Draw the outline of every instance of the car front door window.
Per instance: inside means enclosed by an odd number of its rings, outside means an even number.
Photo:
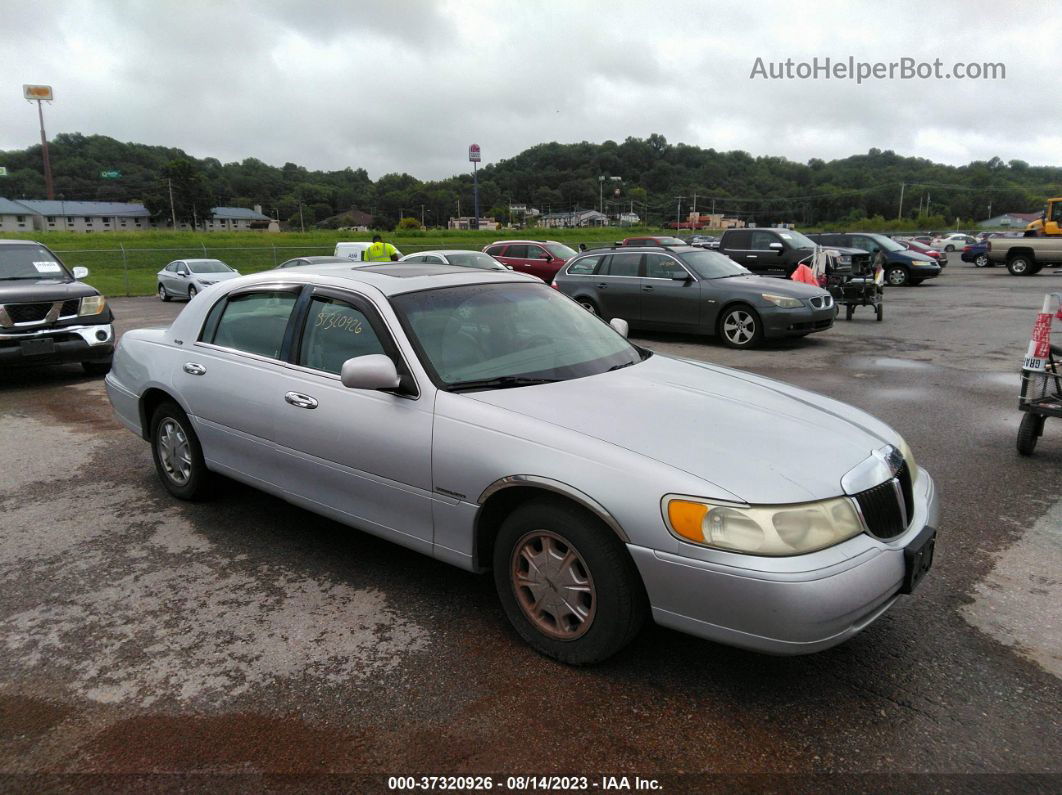
[[[343,363],[349,359],[365,355],[386,353],[375,331],[363,312],[348,304],[326,296],[314,296],[303,333],[297,363],[302,366],[336,375],[340,374]]]

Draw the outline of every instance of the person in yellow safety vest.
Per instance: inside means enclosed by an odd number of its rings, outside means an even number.
[[[396,261],[400,258],[398,251],[392,244],[383,242],[380,235],[374,235],[372,239],[372,244],[366,249],[362,253],[363,260],[373,262],[381,262]]]

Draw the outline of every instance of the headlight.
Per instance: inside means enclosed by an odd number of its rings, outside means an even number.
[[[905,439],[900,437],[899,449],[908,466],[912,481],[917,477],[918,467],[911,449]]]
[[[843,254],[838,257],[839,264],[850,265],[852,261],[852,256],[848,254]]]
[[[815,502],[782,505],[741,507],[671,498],[667,504],[666,511],[669,527],[681,539],[703,546],[761,556],[788,556],[808,553],[834,545],[860,534],[864,529],[850,499],[842,497]]]
[[[82,297],[80,302],[78,316],[84,316],[95,315],[103,312],[106,307],[106,300],[104,296],[100,295]]]
[[[779,307],[786,308],[797,308],[803,306],[803,302],[799,299],[775,294],[765,293],[760,296],[761,298]]]

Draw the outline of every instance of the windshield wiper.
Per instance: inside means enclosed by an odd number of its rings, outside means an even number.
[[[628,367],[638,363],[645,360],[640,358],[638,361],[634,361],[618,364],[608,368],[608,372],[614,371]]]
[[[449,385],[449,391],[454,392],[484,389],[497,389],[519,387],[557,382],[562,379],[546,378],[530,378],[518,376],[503,376],[497,378],[489,379],[471,380],[459,382]]]

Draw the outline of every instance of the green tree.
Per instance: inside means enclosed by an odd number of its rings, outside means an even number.
[[[191,161],[184,159],[176,159],[163,166],[155,191],[145,197],[145,204],[153,217],[165,219],[175,215],[178,222],[188,222],[196,229],[199,224],[209,219],[214,202],[213,194],[199,169]],[[172,214],[170,203],[172,189]]]

